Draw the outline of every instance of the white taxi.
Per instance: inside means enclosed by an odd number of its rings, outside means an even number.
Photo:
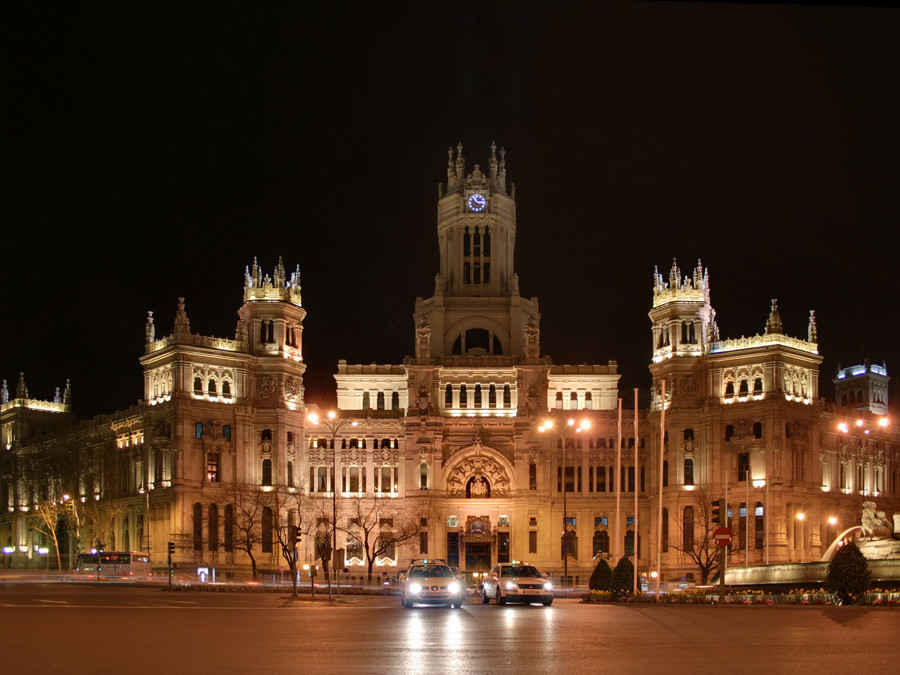
[[[482,603],[487,604],[492,598],[499,606],[510,602],[525,603],[541,603],[546,606],[551,605],[553,600],[553,587],[550,581],[545,579],[534,565],[513,561],[514,562],[497,564],[484,578],[481,589]]]

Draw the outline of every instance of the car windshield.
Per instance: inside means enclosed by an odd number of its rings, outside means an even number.
[[[541,576],[538,570],[532,566],[519,566],[515,567],[504,567],[501,572],[501,576],[506,577],[533,577],[540,578]]]
[[[452,575],[449,568],[440,566],[434,566],[430,567],[418,567],[411,570],[409,576],[412,578],[435,577],[451,577]]]

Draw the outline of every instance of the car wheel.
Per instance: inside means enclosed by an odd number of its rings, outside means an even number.
[[[491,601],[487,594],[484,588],[482,586],[481,592],[481,596],[482,604],[487,604]]]
[[[542,600],[542,604],[545,606],[549,606],[552,604],[553,598],[551,597],[547,597]]]
[[[506,600],[502,596],[500,588],[498,587],[495,594],[495,598],[497,605],[504,605],[506,604]]]

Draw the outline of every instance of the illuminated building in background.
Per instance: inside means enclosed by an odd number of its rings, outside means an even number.
[[[70,554],[102,540],[107,549],[149,549],[158,568],[173,541],[180,570],[208,567],[244,575],[252,568],[275,571],[285,565],[278,538],[290,530],[292,547],[300,527],[299,562],[312,563],[336,539],[340,564],[355,581],[366,576],[370,561],[379,573],[396,574],[412,557],[439,557],[467,572],[484,572],[499,562],[526,560],[558,577],[567,569],[571,583],[585,585],[599,557],[635,556],[641,573],[653,572],[658,555],[664,582],[697,577],[697,566],[684,551],[686,540],[702,541],[710,501],[727,497],[726,519],[734,531],[728,566],[816,560],[838,534],[858,521],[861,501],[900,498],[900,437],[887,416],[887,369],[870,365],[842,370],[835,385],[842,405],[826,402],[819,388],[818,326],[811,311],[805,338],[785,335],[777,301],[760,313],[760,334],[723,339],[710,295],[710,273],[701,262],[686,276],[674,262],[665,274],[653,273],[650,288],[650,407],[633,411],[633,392],[619,392],[617,362],[560,366],[541,352],[541,316],[537,297],[523,296],[513,262],[517,232],[515,188],[507,179],[506,154],[492,146],[485,163],[468,166],[460,146],[451,150],[437,208],[439,264],[431,297],[414,300],[407,355],[390,364],[337,362],[337,421],[328,429],[309,420],[318,407],[304,398],[303,309],[298,272],[287,273],[280,261],[269,275],[254,262],[244,273],[243,301],[234,338],[207,337],[193,332],[183,298],[178,303],[171,332],[159,338],[152,312],[145,322],[144,397],[136,407],[72,424],[68,388],[51,403],[31,400],[21,378],[13,396],[4,384],[0,416],[3,444],[0,471],[0,537],[7,565],[29,565],[34,551],[48,546],[35,515],[42,503],[93,504],[80,525],[80,543],[64,525],[62,544]],[[665,404],[665,438],[660,439],[660,415]],[[626,402],[620,427],[616,399]],[[616,330],[642,331],[616,323]]]
[[[842,406],[879,415],[886,415],[888,411],[888,387],[890,379],[887,372],[886,364],[879,365],[873,364],[867,359],[864,364],[838,369],[837,376],[834,380],[836,401]]]

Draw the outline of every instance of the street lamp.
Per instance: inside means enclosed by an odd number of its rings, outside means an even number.
[[[332,566],[335,572],[337,568],[333,560],[337,547],[337,494],[338,472],[336,439],[340,430],[347,425],[354,427],[358,426],[358,421],[338,418],[334,411],[329,411],[325,419],[321,419],[317,413],[310,413],[308,419],[313,425],[325,427],[331,433],[331,446],[333,459],[332,492],[333,517],[332,524]],[[329,599],[333,602],[331,575],[329,575]]]
[[[561,429],[554,426],[554,421],[550,419],[544,421],[538,428],[540,433],[552,432],[560,439],[562,446],[562,465],[561,469],[563,498],[563,543],[564,585],[568,583],[569,533],[567,529],[568,519],[567,507],[566,442],[571,432],[579,433],[590,428],[590,421],[585,419],[577,423],[571,417]]]

